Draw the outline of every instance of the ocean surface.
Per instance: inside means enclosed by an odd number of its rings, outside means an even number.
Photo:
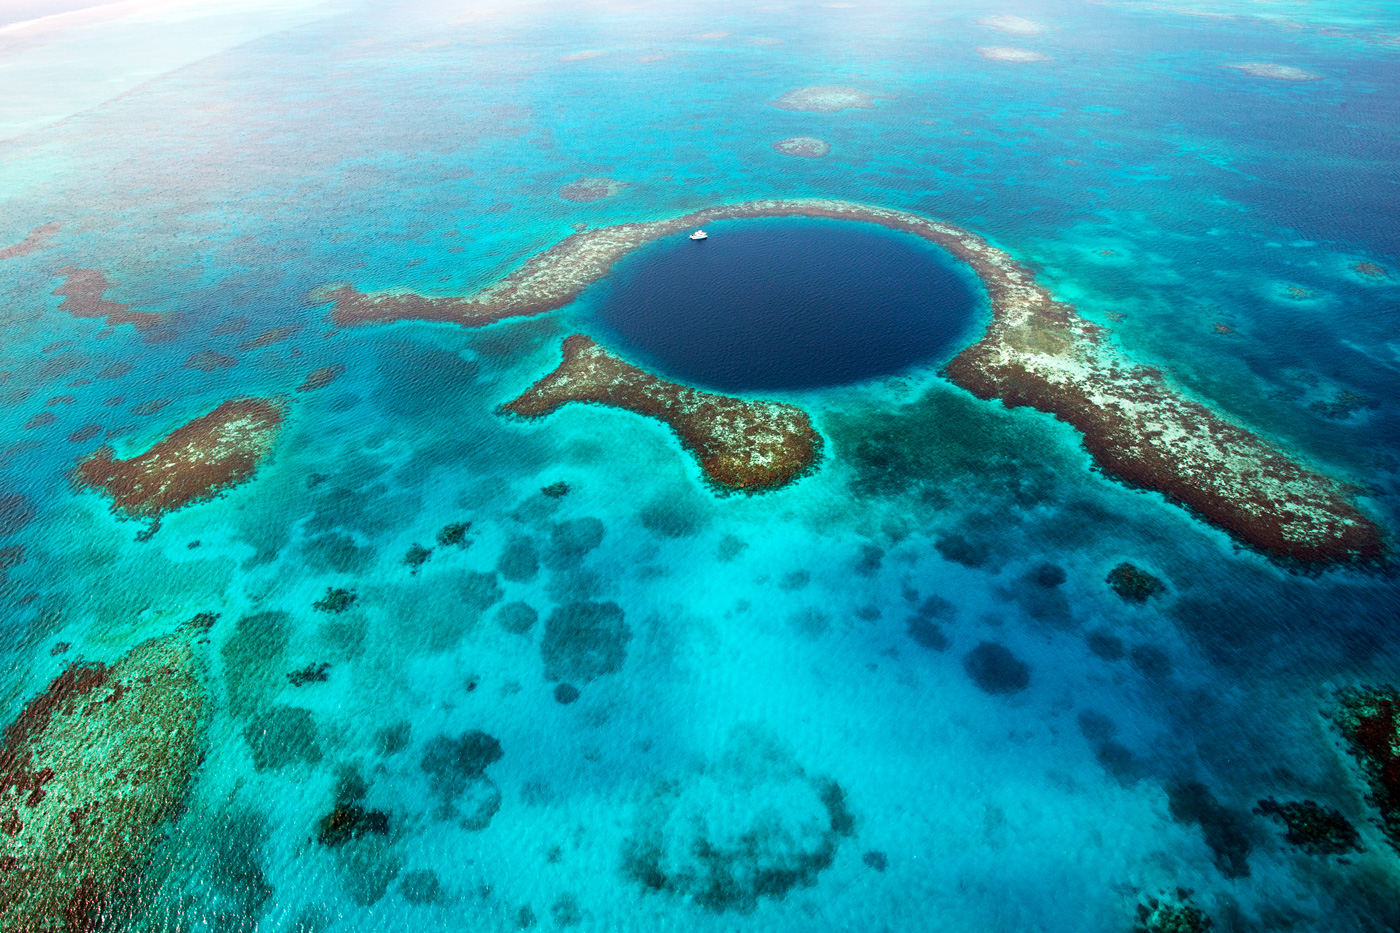
[[[1284,568],[1149,490],[1128,488],[1095,468],[1076,431],[1044,414],[977,400],[938,372],[988,321],[987,294],[951,257],[905,235],[830,221],[732,221],[642,248],[564,309],[475,329],[419,322],[337,329],[311,293],[325,284],[468,295],[574,231],[761,197],[830,197],[913,211],[981,234],[1176,388],[1362,491],[1361,505],[1395,537],[1400,505],[1400,9],[1377,3],[795,3],[344,3],[183,18],[166,5],[133,18],[0,28],[0,250],[51,221],[63,225],[41,248],[0,261],[0,704],[8,723],[74,659],[111,661],[202,611],[220,616],[200,649],[212,710],[184,808],[104,928],[137,931],[957,931],[1130,931],[1150,897],[1191,902],[1225,931],[1382,931],[1400,928],[1400,863],[1329,714],[1345,687],[1400,683],[1400,587],[1391,568]],[[585,333],[670,380],[803,407],[826,443],[818,470],[768,495],[718,495],[666,426],[623,410],[575,404],[531,422],[498,411],[556,365],[570,333]],[[153,536],[69,479],[75,462],[107,443],[125,457],[238,395],[288,397],[288,426],[252,481],[167,516]],[[1364,850],[1341,858],[1307,854],[1255,808],[1266,799],[1317,801],[1355,824]],[[54,292],[67,265],[104,271],[110,300],[162,316],[154,331],[69,315]],[[869,106],[819,113],[772,106],[786,92],[813,84],[857,87]],[[317,828],[339,802],[384,816],[352,839],[327,841]],[[1139,604],[1105,582],[1125,560],[1161,579],[1163,591]],[[772,145],[796,136],[828,142],[824,157],[790,156]],[[318,391],[295,392],[308,370],[339,364],[345,374]],[[1289,65],[1314,77],[1294,82],[1228,66]],[[357,595],[346,612],[313,608],[331,587]],[[467,521],[461,543],[439,544],[440,529]]]

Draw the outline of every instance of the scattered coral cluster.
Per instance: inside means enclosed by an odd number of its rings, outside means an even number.
[[[563,342],[564,359],[558,368],[503,408],[528,419],[548,414],[567,402],[578,401],[623,408],[667,423],[697,459],[709,480],[722,489],[756,493],[784,486],[813,467],[821,455],[821,440],[804,411],[783,403],[752,401],[705,392],[663,380],[616,357],[585,335],[573,335]]]
[[[1400,852],[1400,691],[1388,687],[1345,691],[1339,697],[1333,717],[1370,788],[1369,800],[1380,812],[1383,831],[1393,846]]]

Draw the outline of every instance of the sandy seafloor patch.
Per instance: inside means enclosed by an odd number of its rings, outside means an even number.
[[[0,152],[0,248],[53,219],[65,224],[43,247],[0,264],[2,489],[28,501],[0,522],[0,547],[24,546],[0,591],[6,721],[74,656],[109,659],[203,609],[222,614],[206,649],[215,711],[187,810],[145,875],[129,929],[250,930],[554,929],[603,930],[1130,930],[1139,898],[1180,887],[1225,930],[1393,929],[1400,860],[1375,827],[1356,772],[1323,714],[1338,687],[1400,680],[1399,592],[1389,573],[1289,574],[1152,494],[1126,489],[1095,472],[1072,430],[1035,413],[978,402],[925,367],[882,382],[792,394],[828,441],[823,469],[785,490],[758,498],[716,497],[665,428],[624,412],[572,406],[536,423],[504,421],[494,410],[555,365],[562,336],[594,327],[588,296],[555,314],[470,331],[422,324],[335,331],[305,296],[328,281],[462,294],[584,223],[598,225],[759,196],[828,196],[914,210],[984,234],[1179,386],[1371,493],[1365,505],[1392,530],[1398,526],[1400,232],[1393,219],[1400,98],[1393,47],[1254,19],[1060,5],[677,6],[640,8],[360,7],[266,36],[156,78],[98,107],[8,141]],[[279,447],[254,481],[167,518],[150,542],[65,478],[74,461],[109,439],[124,456],[234,394],[293,398]],[[559,704],[542,655],[552,612],[582,600],[621,608],[625,659]],[[1265,797],[1322,801],[1357,823],[1367,850],[1346,864],[1297,852],[1252,807]],[[57,312],[58,267],[104,269],[112,299],[169,317],[163,341]],[[1015,42],[1053,60],[1022,69],[982,60],[983,19],[1014,11],[1044,28]],[[422,767],[437,738],[475,730],[498,738],[503,755],[480,774]],[[388,814],[388,832],[325,848],[316,822],[358,786],[362,805]],[[981,690],[963,661],[983,641],[1003,645],[1030,668],[1024,691]],[[768,106],[790,89],[850,85],[876,96],[873,108],[810,114]],[[1126,605],[1103,582],[1122,559],[1151,570],[1168,588],[1144,606]],[[1306,83],[1259,81],[1220,67],[1239,60],[1288,64],[1325,77]],[[582,176],[630,183],[625,197],[575,205],[554,192]],[[1195,780],[1218,801],[1203,825],[1173,818],[1170,797]],[[733,860],[718,896],[695,840],[743,848],[756,855]],[[658,840],[667,890],[649,890],[635,871],[638,850]],[[769,146],[790,135],[830,141],[824,160],[789,159]],[[785,895],[752,897],[755,865],[790,872]],[[838,783],[852,823],[834,832],[817,794]],[[539,616],[524,634],[501,625],[500,607],[523,601]],[[288,322],[307,325],[287,341],[240,352],[237,345]],[[324,389],[296,394],[306,372],[337,363],[346,373]],[[338,616],[311,608],[331,585],[359,594]],[[467,548],[435,545],[440,527],[471,520]],[[205,349],[238,359],[208,373],[182,364]],[[328,680],[292,686],[285,674],[325,661]],[[416,575],[402,561],[415,542],[435,549]],[[1366,260],[1392,271],[1383,279],[1354,272]],[[248,739],[278,723],[276,748]]]

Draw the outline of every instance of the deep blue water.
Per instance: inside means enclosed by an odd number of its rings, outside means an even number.
[[[978,291],[951,256],[915,237],[866,224],[802,219],[758,219],[715,223],[703,242],[676,235],[624,259],[600,291],[597,303],[599,319],[621,339],[623,349],[674,378],[727,391],[803,389],[848,384],[899,372],[915,364],[946,359],[960,349],[980,307]]]

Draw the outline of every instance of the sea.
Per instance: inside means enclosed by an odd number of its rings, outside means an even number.
[[[1374,2],[934,2],[227,2],[39,5],[0,34],[0,249],[47,223],[63,224],[42,247],[0,262],[0,547],[15,548],[0,580],[0,718],[8,723],[74,659],[108,662],[203,611],[219,615],[201,650],[209,719],[184,804],[104,928],[137,931],[571,931],[1075,933],[1146,930],[1142,904],[1192,904],[1224,931],[1385,931],[1400,928],[1400,857],[1332,718],[1339,690],[1400,684],[1400,586],[1391,567],[1286,567],[1154,492],[1127,486],[1097,468],[1074,428],[1040,412],[977,399],[939,373],[991,320],[986,291],[954,258],[906,234],[834,220],[733,220],[642,247],[563,309],[474,328],[422,321],[338,328],[314,292],[325,285],[467,296],[574,232],[756,198],[825,197],[911,211],[982,235],[1174,388],[1345,483],[1395,544],[1400,475],[1400,7]],[[504,417],[499,409],[559,364],[562,339],[576,332],[673,382],[802,407],[824,440],[818,466],[787,487],[754,496],[717,490],[667,426],[625,410],[573,403],[539,420]],[[239,395],[288,399],[287,427],[254,478],[147,528],[71,480],[73,465],[105,444],[127,457]],[[1356,826],[1362,850],[1341,858],[1303,852],[1259,803],[1313,800]],[[64,266],[103,271],[109,300],[162,316],[155,330],[69,315],[55,293]],[[773,106],[787,92],[812,85],[858,88],[865,105],[824,113]],[[1162,581],[1147,601],[1124,599],[1106,580],[1125,561]],[[379,814],[345,840],[322,831],[337,805]],[[789,155],[773,145],[796,136],[825,141],[825,156]],[[332,385],[297,393],[307,371],[343,365]],[[332,588],[355,594],[343,612],[315,608]],[[1308,80],[1273,78],[1260,64],[1301,69]]]

